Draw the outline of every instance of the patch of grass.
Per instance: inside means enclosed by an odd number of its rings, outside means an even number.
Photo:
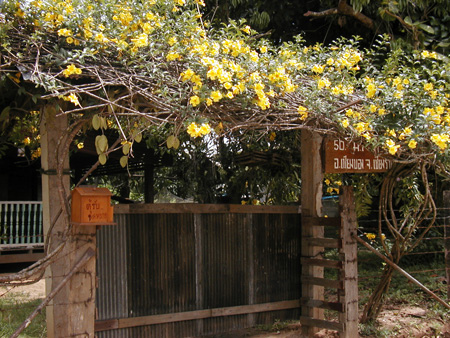
[[[257,325],[257,329],[264,331],[275,332],[277,332],[288,328],[289,325],[296,322],[295,320],[289,320],[283,321],[279,320],[275,320],[275,322],[271,324],[265,324]]]
[[[0,337],[10,337],[22,323],[42,301],[40,299],[30,300],[25,299],[22,297],[14,294],[12,295],[5,295],[0,298]],[[46,330],[45,313],[40,313],[22,333],[19,337],[24,338],[42,338],[46,337]]]

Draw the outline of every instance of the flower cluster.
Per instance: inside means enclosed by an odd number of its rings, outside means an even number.
[[[199,125],[195,122],[191,122],[187,129],[187,133],[193,138],[202,137],[209,134],[211,131],[210,125],[207,123],[203,123],[200,125]]]

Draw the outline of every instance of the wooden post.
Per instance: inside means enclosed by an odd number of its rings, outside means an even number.
[[[340,322],[344,324],[344,329],[339,338],[354,338],[358,337],[358,285],[357,254],[357,242],[353,236],[357,236],[357,220],[356,216],[354,196],[352,187],[344,185],[341,189],[340,201],[341,223],[341,237],[342,243],[341,258],[343,265],[341,279],[343,282],[343,290],[339,290],[339,295],[340,301],[343,305],[343,311],[340,315]]]
[[[443,196],[445,210],[444,211],[444,247],[446,267],[447,292],[447,299],[450,303],[450,223],[449,219],[450,215],[450,191],[444,191],[444,198]]]
[[[319,134],[306,130],[302,130],[301,135],[301,208],[302,218],[307,217],[317,217],[321,216],[322,210],[322,195],[323,173],[321,158],[321,152],[322,138]],[[324,227],[320,226],[310,227],[302,226],[302,257],[314,259],[321,258],[324,247],[314,246],[308,244],[307,238],[320,238],[324,237]],[[302,282],[302,298],[313,300],[324,301],[324,287],[305,283]],[[302,264],[302,280],[306,278],[323,278],[323,267]],[[302,317],[307,317],[322,320],[324,319],[324,310],[320,308],[307,306],[302,306]],[[303,334],[312,335],[318,331],[318,328],[302,324],[302,328]]]
[[[63,160],[65,169],[69,169],[69,163],[68,154],[65,159],[59,158],[61,154],[57,152],[58,144],[66,138],[67,126],[67,116],[63,115],[57,116],[55,105],[47,105],[42,109],[41,140],[42,190],[44,235],[50,239],[48,250],[50,252],[64,241],[67,243],[46,272],[46,293],[50,295],[53,289],[62,282],[80,259],[84,252],[90,248],[95,251],[96,247],[95,235],[96,227],[78,226],[73,228],[68,236],[64,236],[68,225],[65,217],[61,216],[61,202],[59,197],[58,180],[56,173],[58,161]],[[51,338],[68,337],[81,337],[94,338],[95,304],[95,287],[96,283],[95,260],[91,259],[67,282],[55,296],[52,301],[47,307],[47,337]],[[66,171],[63,180],[63,186],[67,195],[69,194],[70,178]]]

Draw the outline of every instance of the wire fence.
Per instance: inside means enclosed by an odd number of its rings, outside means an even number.
[[[442,276],[444,279],[446,275],[445,257],[446,253],[445,245],[450,239],[450,208],[439,208],[437,218],[432,226],[414,249],[406,254],[400,261],[399,265],[406,268],[409,274],[422,274],[427,273]],[[358,235],[364,238],[368,242],[381,251],[384,251],[381,245],[380,234],[380,226],[378,218],[378,211],[372,211],[369,217],[359,219]],[[373,257],[363,254],[369,251],[360,245],[359,252],[359,262],[362,264],[373,261]],[[388,228],[385,221],[381,221],[381,235],[384,236],[387,243],[394,239]],[[426,223],[417,227],[411,242],[418,238],[429,227]],[[381,276],[381,271],[380,274],[359,276],[361,280],[379,277]]]

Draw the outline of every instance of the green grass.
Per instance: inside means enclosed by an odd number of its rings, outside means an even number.
[[[23,296],[15,294],[7,294],[0,297],[0,337],[10,337],[22,323],[33,311],[41,302],[41,300],[37,299],[30,301]],[[46,337],[46,330],[45,313],[40,313],[25,330],[21,333],[19,337],[24,338],[42,338]]]

